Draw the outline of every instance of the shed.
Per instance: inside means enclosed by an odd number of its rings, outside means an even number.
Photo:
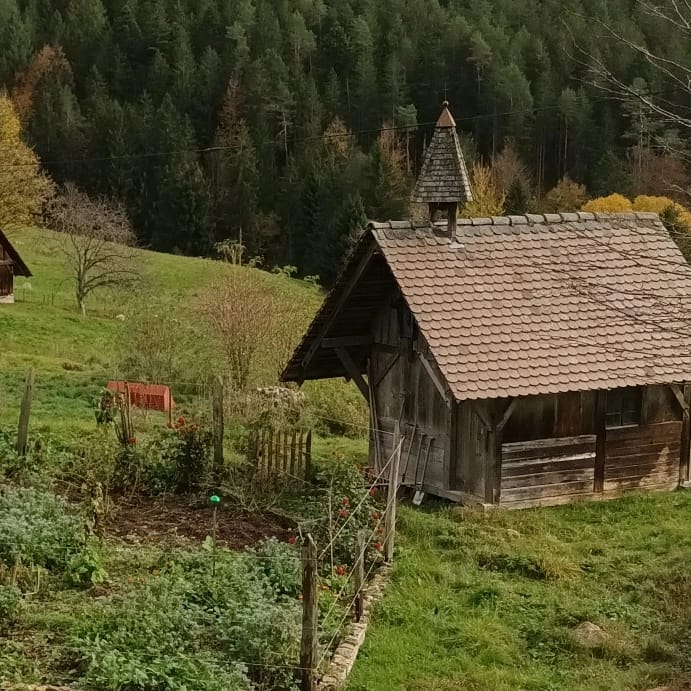
[[[165,385],[140,383],[136,382],[114,381],[108,381],[107,386],[108,390],[123,394],[129,391],[129,402],[132,406],[164,412],[171,412],[175,407],[175,402],[173,398],[169,387]]]
[[[344,376],[355,381],[371,405],[370,454],[372,463],[381,467],[402,438],[401,481],[429,493],[462,502],[487,503],[513,508],[612,497],[634,488],[671,489],[689,480],[689,403],[691,395],[691,329],[686,308],[691,298],[691,270],[657,215],[646,213],[614,214],[569,213],[456,220],[454,203],[462,201],[462,189],[457,202],[427,200],[434,217],[419,225],[406,221],[368,224],[343,271],[283,373],[284,382]],[[446,211],[447,219],[435,219],[440,209]]]
[[[0,304],[9,304],[14,303],[14,290],[13,285],[15,276],[31,277],[31,272],[5,234],[0,229]]]

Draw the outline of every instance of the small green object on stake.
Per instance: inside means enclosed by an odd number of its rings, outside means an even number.
[[[209,500],[213,508],[212,538],[212,576],[215,576],[216,556],[216,545],[217,523],[217,509],[221,502],[219,495],[212,495]]]

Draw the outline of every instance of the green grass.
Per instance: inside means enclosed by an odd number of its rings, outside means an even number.
[[[468,509],[425,511],[401,508],[399,546],[392,585],[377,609],[347,691],[429,691],[484,690],[491,691],[579,689],[608,691],[651,688],[691,671],[691,575],[688,568],[691,551],[691,493],[637,495],[614,501],[549,509],[484,513]],[[584,620],[595,623],[607,633],[606,643],[592,650],[579,646],[572,630]]]
[[[154,298],[161,308],[173,311],[183,324],[199,330],[199,341],[208,340],[194,306],[202,291],[234,268],[217,261],[168,255],[141,250],[137,254],[143,270],[145,298],[141,291],[102,291],[87,302],[89,313],[85,319],[77,312],[72,283],[64,255],[60,251],[61,235],[38,229],[14,229],[7,234],[34,274],[31,279],[17,278],[15,284],[16,305],[0,305],[0,332],[3,338],[0,353],[0,424],[15,424],[25,376],[29,366],[36,369],[37,379],[31,424],[35,430],[79,434],[93,425],[92,401],[108,379],[119,376],[120,355],[127,342],[130,317],[137,312],[143,300]],[[309,315],[315,311],[322,299],[313,285],[256,270],[254,274],[258,283],[279,293],[291,309],[299,309]],[[120,313],[128,317],[124,323],[115,318]]]

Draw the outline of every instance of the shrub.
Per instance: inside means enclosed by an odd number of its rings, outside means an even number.
[[[630,212],[632,209],[632,204],[627,198],[620,194],[615,193],[608,196],[594,199],[589,201],[583,205],[582,210],[588,212]]]
[[[64,500],[50,493],[34,489],[6,487],[0,491],[0,560],[11,566],[19,563],[30,564],[43,567],[56,572],[64,572],[73,557],[81,553],[83,542],[83,528],[78,518],[69,511],[67,504]]]
[[[94,616],[73,633],[72,645],[85,685],[97,689],[123,688],[156,691],[160,689],[194,689],[200,691],[242,691],[258,687],[280,691],[293,691],[296,687],[293,671],[299,652],[301,607],[294,594],[300,572],[297,549],[271,541],[241,555],[222,550],[217,553],[215,573],[211,573],[208,555],[193,551],[169,555],[161,572],[140,590],[97,606]]]
[[[229,664],[223,667],[196,647],[203,634],[199,609],[186,605],[183,594],[173,581],[159,579],[141,590],[110,603],[97,607],[91,618],[80,621],[81,627],[74,634],[72,644],[82,676],[82,682],[90,688],[99,689],[125,688],[146,691],[196,689],[200,691],[248,691],[251,687],[242,666]]]
[[[360,467],[348,459],[335,456],[332,461],[322,464],[317,471],[315,482],[329,492],[332,510],[332,525],[324,515],[326,499],[321,493],[311,498],[310,516],[323,518],[318,523],[310,524],[310,530],[318,546],[323,547],[334,541],[334,561],[338,564],[353,564],[355,558],[358,533],[363,529],[371,545],[383,544],[384,508],[379,502],[376,494],[370,494]]]
[[[322,433],[358,438],[366,436],[368,427],[368,414],[366,404],[361,394],[354,384],[348,384],[334,380],[307,382],[304,387],[310,415],[313,419],[316,430]]]
[[[71,585],[89,585],[104,580],[106,575],[102,565],[100,551],[97,543],[85,543],[85,525],[70,509],[66,501],[49,492],[31,488],[8,487],[0,490],[0,563],[30,577],[41,575],[31,572],[37,569],[46,569],[55,575],[64,576]]]
[[[20,615],[22,602],[20,590],[15,585],[0,585],[0,635],[6,634],[9,630],[18,620]]]
[[[258,568],[265,578],[268,585],[277,596],[286,596],[296,598],[301,591],[301,569],[298,548],[272,538],[265,541],[253,550],[247,550],[258,557]]]

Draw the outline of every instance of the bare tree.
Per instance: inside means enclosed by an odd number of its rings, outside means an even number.
[[[125,288],[133,286],[140,277],[133,246],[135,237],[125,211],[121,205],[102,197],[92,198],[68,183],[59,195],[50,202],[46,209],[47,226],[66,235],[62,248],[67,258],[75,286],[75,295],[79,309],[86,315],[86,299],[97,289],[113,287]]]
[[[675,95],[675,100],[642,89],[635,81],[628,83],[600,56],[580,49],[596,85],[616,98],[641,104],[649,114],[654,116],[668,128],[674,128],[686,134],[691,134],[691,110],[687,105],[691,96],[691,56],[687,53],[684,59],[673,58],[663,54],[661,50],[654,50],[644,44],[643,39],[635,40],[616,27],[597,17],[588,17],[588,21],[600,27],[605,37],[641,58],[652,68]],[[691,3],[687,0],[661,0],[655,3],[644,0],[636,0],[636,5],[652,22],[656,22],[672,36],[687,42],[691,40]],[[574,36],[574,43],[579,47],[579,40]]]
[[[226,274],[223,279],[206,291],[202,298],[200,307],[203,315],[209,323],[216,338],[222,355],[229,369],[230,380],[234,388],[240,390],[245,389],[258,368],[258,361],[265,353],[271,340],[279,308],[276,297],[270,289],[258,279],[256,272],[249,268],[237,266]]]

